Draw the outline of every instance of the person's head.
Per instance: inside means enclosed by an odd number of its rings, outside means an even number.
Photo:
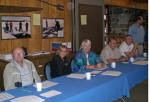
[[[140,25],[142,24],[144,20],[142,16],[138,16],[135,20],[136,23]]]
[[[111,49],[112,48],[113,49],[117,47],[117,42],[115,38],[109,38],[108,42]]]
[[[81,48],[83,49],[85,53],[89,53],[87,52],[90,51],[91,47],[91,41],[87,39],[83,40],[81,44]]]
[[[12,52],[13,56],[13,59],[18,63],[22,63],[24,58],[25,52],[24,54],[24,50],[20,47],[15,47],[17,48],[14,48]]]
[[[130,35],[126,35],[125,41],[128,45],[132,44],[132,36]]]
[[[62,58],[64,58],[67,54],[68,50],[67,52],[67,47],[64,45],[60,45],[62,46],[59,46],[56,52],[56,54],[60,56]]]

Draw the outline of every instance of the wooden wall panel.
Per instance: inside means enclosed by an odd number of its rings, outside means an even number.
[[[12,46],[11,40],[2,40],[4,41],[0,41],[0,53],[8,53],[12,51],[12,47],[11,44]]]
[[[104,4],[107,5],[120,6],[125,7],[134,8],[141,9],[148,10],[148,3],[142,2],[138,3],[140,2],[136,2],[132,0],[104,0]]]
[[[34,12],[18,13],[0,13],[0,15],[14,15],[27,16],[31,16],[31,27],[32,31],[31,30],[32,35],[31,35],[32,37],[28,39],[24,39],[6,40],[0,40],[0,54],[5,53],[9,53],[13,50],[12,49],[18,46],[22,46],[27,47],[29,53],[37,51],[51,51],[51,43],[53,42],[64,41],[72,41],[72,27],[71,12],[72,11],[68,10],[67,5],[71,0],[44,0],[46,1],[53,4],[59,4],[64,5],[65,8],[64,11],[60,11],[55,8],[56,7],[49,6],[46,4],[42,3],[37,0],[14,0],[0,0],[0,5],[18,6],[27,7],[38,7],[43,8],[43,10]],[[33,17],[32,16],[34,14],[40,14],[41,16],[41,20],[43,17],[50,18],[64,18],[65,22],[65,25],[64,38],[56,38],[46,39],[42,39],[41,28],[41,24],[40,26],[36,26],[32,25],[32,21]],[[0,29],[1,31],[1,27]]]
[[[69,20],[71,16],[71,13],[69,9],[65,8],[65,18],[64,16],[65,20],[65,30],[66,28],[65,32],[66,40],[68,41],[72,41],[72,25],[71,27],[72,23],[71,21],[69,22],[67,22],[68,18]],[[65,6],[66,7],[67,7],[67,3],[71,0],[65,0],[65,4],[64,2]],[[68,33],[70,34],[67,34]]]
[[[51,44],[52,42],[63,41],[72,41],[72,28],[71,11],[67,8],[67,4],[72,0],[44,0],[50,3],[57,4],[59,3],[65,7],[64,11],[60,11],[55,8],[56,7],[49,6],[36,0],[0,0],[0,5],[18,6],[27,7],[39,7],[44,9],[41,11],[32,12],[22,13],[0,13],[0,15],[14,15],[27,16],[31,16],[31,21],[32,19],[32,15],[35,14],[41,14],[41,19],[42,17],[55,18],[64,18],[65,22],[65,27],[64,36],[66,37],[62,38],[42,39],[41,36],[41,24],[40,26],[36,26],[32,25],[32,38],[28,39],[7,40],[0,40],[0,54],[3,53],[10,53],[14,47],[19,46],[23,46],[28,48],[29,53],[37,51],[51,51]],[[105,1],[105,5],[111,5],[127,7],[142,9],[147,9],[148,6],[147,3],[138,3],[132,2],[129,0],[103,0]],[[0,29],[1,31],[1,27]]]
[[[9,5],[13,6],[17,6],[30,7],[39,7],[40,6],[40,2],[37,0],[0,0],[1,3],[0,4],[4,5],[8,5],[11,6]]]

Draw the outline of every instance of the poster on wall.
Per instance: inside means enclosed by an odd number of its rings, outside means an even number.
[[[64,37],[64,19],[57,19],[43,18],[42,21],[42,38],[54,38],[57,37],[55,38],[60,37]]]
[[[68,51],[71,52],[72,50],[72,43],[70,42],[52,42],[52,52],[55,52],[58,48],[59,46],[64,45],[66,46]]]
[[[31,17],[27,16],[1,16],[1,20],[2,24],[1,22],[2,26],[1,24],[2,30],[2,34],[1,39],[14,39],[27,38],[31,38]]]

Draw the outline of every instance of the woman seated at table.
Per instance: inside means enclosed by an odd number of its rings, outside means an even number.
[[[108,66],[102,62],[96,54],[91,51],[90,52],[91,46],[91,41],[87,39],[83,41],[81,45],[81,49],[79,50],[75,56],[75,57],[71,64],[72,68],[73,73],[74,72],[77,72],[78,70],[82,70],[82,71],[87,69],[94,68],[103,68],[101,67],[105,68]]]
[[[50,63],[51,71],[51,78],[53,78],[64,75],[71,73],[71,67],[69,62],[68,61],[67,56],[66,58],[67,52],[67,47],[63,45],[62,45],[57,49],[56,54],[57,55],[55,55]]]

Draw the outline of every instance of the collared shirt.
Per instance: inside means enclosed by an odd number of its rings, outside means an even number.
[[[119,59],[121,56],[121,54],[118,48],[113,48],[115,49],[110,48],[109,44],[108,46],[107,44],[104,49],[102,51],[100,57],[106,64],[108,64],[107,60],[110,59]]]
[[[133,40],[134,42],[138,42],[139,44],[143,44],[144,43],[144,39],[145,31],[143,27],[144,26],[140,26],[136,24],[132,24],[129,28],[129,32],[128,32],[131,36],[132,34]]]
[[[24,63],[23,62],[23,67],[22,67],[16,62],[15,62],[17,65],[17,69],[20,71],[22,83],[22,86],[26,86],[32,84],[33,84],[33,80],[31,80],[32,74],[32,72],[31,74],[26,64]]]
[[[122,55],[123,56],[127,57],[125,53],[126,52],[131,52],[134,46],[133,43],[129,45],[124,41],[125,42],[122,42],[119,48],[120,52]]]
[[[83,71],[86,70],[86,66],[89,65],[95,65],[101,62],[102,62],[98,56],[94,53],[91,51],[88,52],[88,60],[87,62],[87,58],[85,54],[84,55],[84,50],[82,49],[81,48],[75,56],[75,59],[73,60],[71,64],[72,70],[74,72],[81,70]]]

